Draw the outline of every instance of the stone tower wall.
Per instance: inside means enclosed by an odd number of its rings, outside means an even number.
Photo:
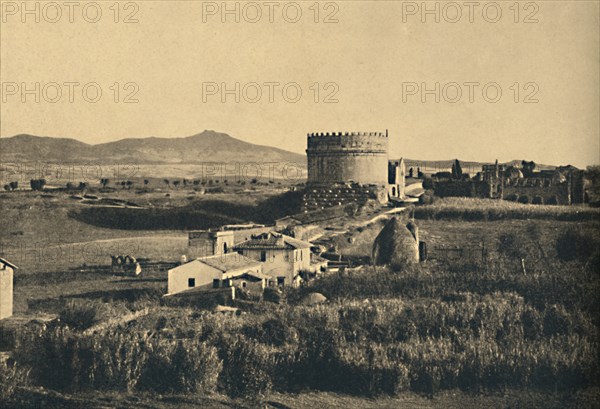
[[[308,134],[307,152],[308,164],[308,183],[313,185],[339,183],[355,183],[361,185],[375,185],[386,186],[388,177],[387,173],[388,165],[388,140],[387,133],[377,132],[348,132],[344,133],[318,133]]]

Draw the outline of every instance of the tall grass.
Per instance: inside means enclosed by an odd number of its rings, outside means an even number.
[[[441,390],[457,388],[476,391],[526,387],[550,391],[569,391],[590,386],[600,387],[600,279],[590,243],[597,239],[582,233],[575,244],[575,260],[563,261],[559,251],[541,247],[539,233],[530,228],[526,236],[503,235],[480,262],[461,260],[440,264],[429,263],[397,271],[381,267],[324,276],[308,287],[287,292],[288,303],[241,303],[253,306],[241,315],[222,315],[179,307],[155,306],[157,313],[115,328],[105,329],[92,336],[77,330],[77,325],[58,323],[24,334],[14,355],[19,367],[29,370],[31,383],[59,390],[153,391],[159,393],[207,393],[218,391],[236,397],[263,400],[272,390],[286,392],[321,390],[368,396],[397,393],[408,390],[431,395]],[[327,304],[311,307],[296,305],[308,292],[321,292],[330,300]],[[520,258],[542,261],[529,264],[526,272],[521,269]]]
[[[452,220],[456,219],[468,221],[541,219],[542,220],[577,221],[583,221],[600,220],[600,209],[578,206],[531,205],[500,200],[468,198],[442,198],[431,204],[414,208],[414,217],[418,219],[441,220]]]

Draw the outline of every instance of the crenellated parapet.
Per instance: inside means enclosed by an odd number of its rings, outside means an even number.
[[[387,132],[325,132],[327,133],[319,132],[309,133],[307,135],[308,138],[317,137],[328,137],[357,136],[380,137],[388,137]]]
[[[387,132],[333,132],[309,133],[307,139],[308,182],[313,184],[342,183],[349,183],[387,185],[388,136]]]

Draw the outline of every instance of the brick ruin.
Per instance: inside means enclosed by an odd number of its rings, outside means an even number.
[[[495,163],[496,164],[483,165],[481,172],[471,179],[463,180],[434,180],[434,189],[436,196],[443,197],[457,196],[462,197],[479,197],[497,199],[505,199],[527,203],[568,205],[586,202],[585,191],[585,172],[572,166],[560,166],[553,170],[547,170],[535,171],[535,163],[523,161],[522,168]]]

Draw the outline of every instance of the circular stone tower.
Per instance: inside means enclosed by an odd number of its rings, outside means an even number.
[[[362,185],[373,185],[386,186],[388,177],[388,136],[387,132],[309,133],[307,143],[308,177],[308,185],[324,185],[336,183],[356,183]]]

